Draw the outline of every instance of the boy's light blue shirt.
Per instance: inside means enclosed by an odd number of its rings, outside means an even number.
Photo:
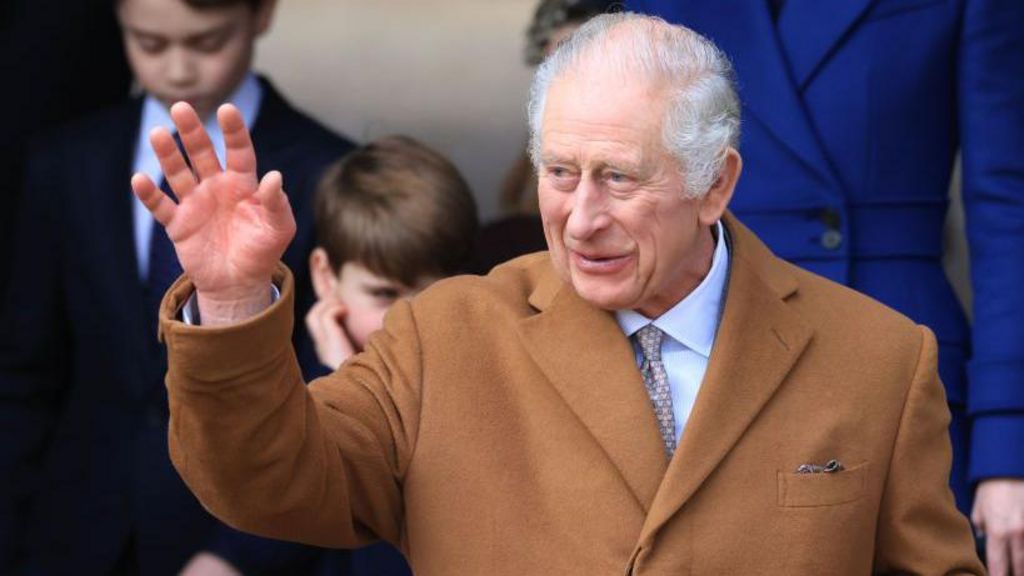
[[[149,133],[155,128],[162,126],[174,132],[174,125],[167,108],[153,96],[146,95],[142,107],[142,115],[134,154],[133,173],[145,173],[159,186],[163,181],[163,172],[149,142]],[[149,245],[154,219],[142,203],[133,194],[133,212],[134,236],[139,278],[144,282],[148,277],[149,253]],[[226,101],[238,107],[247,126],[251,128],[258,113],[263,95],[263,90],[256,76],[250,71],[236,90]],[[204,121],[204,127],[209,135],[217,155],[223,166],[225,157],[225,148],[223,135],[217,122],[215,112]]]

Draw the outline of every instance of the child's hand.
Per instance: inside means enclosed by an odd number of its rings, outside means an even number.
[[[344,304],[334,298],[319,299],[311,308],[305,318],[307,329],[315,344],[317,356],[321,363],[330,368],[335,370],[347,359],[355,353],[354,347],[344,329],[342,322],[347,310]]]

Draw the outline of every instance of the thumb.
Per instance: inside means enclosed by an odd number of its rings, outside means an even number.
[[[288,201],[283,189],[283,175],[277,170],[266,173],[259,183],[255,196],[258,201],[270,212],[280,212],[288,207]]]

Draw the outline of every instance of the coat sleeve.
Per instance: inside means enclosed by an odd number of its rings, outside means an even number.
[[[254,128],[254,139],[259,143],[258,156],[265,161],[260,177],[272,166],[288,175],[289,183],[286,191],[297,222],[297,235],[282,258],[295,273],[295,313],[301,320],[315,300],[308,270],[308,258],[316,243],[313,218],[313,202],[316,186],[325,168],[353,148],[352,143],[334,134],[286,106],[286,112],[273,108],[278,126],[289,126],[287,134],[279,130],[269,134],[259,133],[259,122]],[[245,574],[307,574],[331,565],[341,574],[348,574],[349,552],[344,550],[329,550],[317,547],[257,537],[220,525],[212,533],[206,549],[229,562]],[[331,372],[320,363],[303,321],[294,322],[292,340],[304,379],[309,381]],[[284,138],[289,140],[287,147],[273,147],[273,143]],[[263,147],[263,135],[271,143]]]
[[[60,270],[62,266],[60,205],[54,182],[60,177],[55,165],[58,152],[47,145],[39,147],[31,156],[15,239],[12,274],[9,288],[3,300],[0,336],[0,421],[5,432],[0,443],[0,573],[9,573],[21,555],[29,505],[38,482],[40,464],[62,400],[67,380],[67,324]]]
[[[161,332],[169,351],[168,389],[171,415],[169,437],[171,459],[184,480],[207,509],[230,526],[258,535],[330,547],[356,547],[380,538],[401,545],[403,530],[402,481],[412,453],[418,425],[420,366],[416,325],[409,305],[399,302],[364,353],[349,361],[339,372],[305,386],[291,344],[294,287],[290,273],[282,266],[275,281],[282,287],[282,298],[259,316],[227,328],[190,327],[173,319],[193,288],[184,278],[171,288],[161,307]]]
[[[960,49],[958,56],[959,106],[963,169],[963,193],[974,297],[973,357],[969,365],[968,411],[972,419],[970,474],[973,481],[994,477],[1024,477],[1024,300],[1020,288],[1024,283],[1024,74],[1024,3],[1019,0],[966,0],[964,10]]]
[[[913,378],[907,393],[891,457],[879,514],[874,572],[885,574],[985,574],[976,553],[970,527],[966,518],[957,511],[952,493],[948,486],[952,452],[947,430],[950,420],[943,387],[937,374],[937,346],[934,336],[927,328],[921,327],[921,346]]]

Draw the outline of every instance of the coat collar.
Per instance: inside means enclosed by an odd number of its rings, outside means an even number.
[[[728,213],[723,221],[731,236],[731,270],[722,321],[703,384],[672,465],[666,461],[657,425],[630,346],[610,312],[597,309],[578,296],[547,263],[528,301],[540,312],[521,321],[518,330],[525,347],[559,393],[608,456],[647,517],[643,534],[652,534],[682,506],[730,450],[791,369],[810,338],[811,330],[790,311],[784,300],[797,291],[798,284],[785,263],[781,262],[745,227]]]
[[[847,33],[855,24],[874,0],[845,0],[841,2],[823,2],[819,0],[788,0],[779,17],[777,27],[781,48],[788,62],[788,67],[798,90],[803,90],[823,63],[842,41]]]

